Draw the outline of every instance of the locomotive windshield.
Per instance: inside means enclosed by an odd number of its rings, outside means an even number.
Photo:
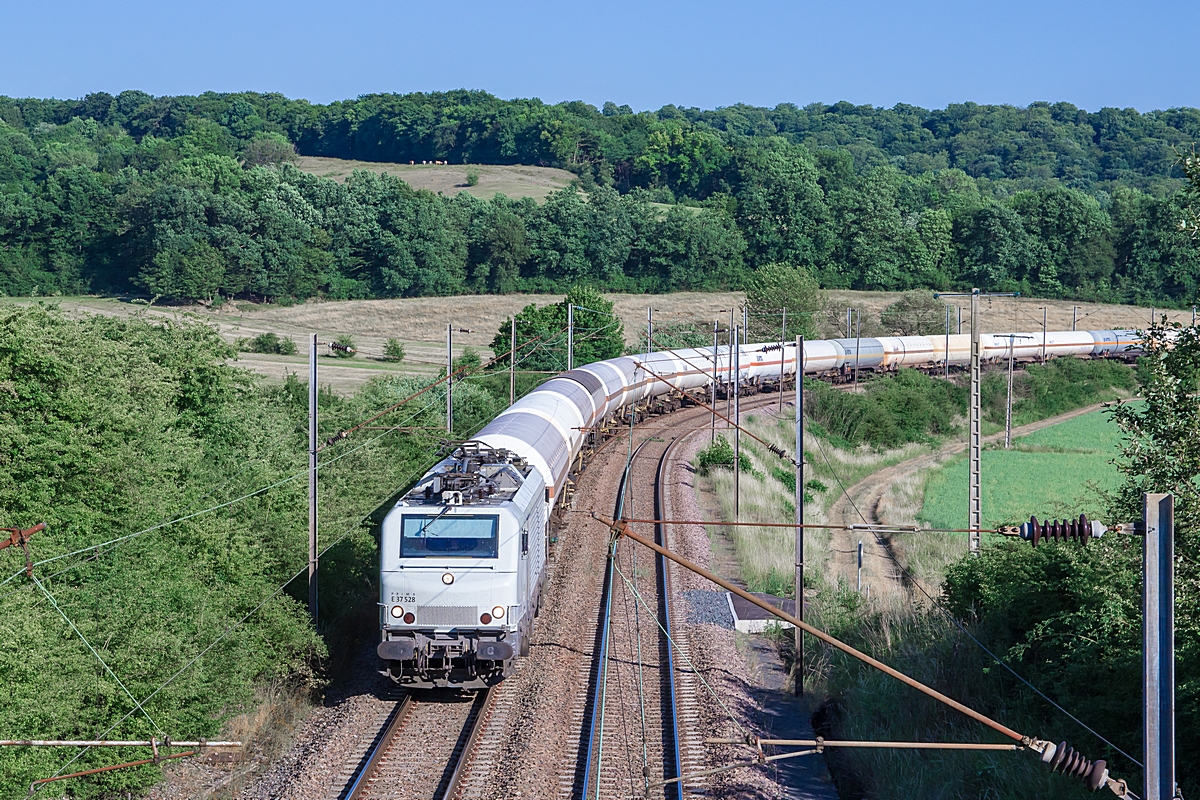
[[[413,558],[441,556],[479,558],[498,558],[498,515],[405,515],[402,520],[400,558]]]

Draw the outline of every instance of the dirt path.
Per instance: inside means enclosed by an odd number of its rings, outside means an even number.
[[[878,515],[881,500],[895,483],[920,472],[937,468],[967,448],[965,438],[943,444],[938,450],[901,462],[873,473],[847,489],[828,510],[829,524],[850,525],[866,523],[877,524],[883,522]],[[861,539],[863,546],[863,583],[872,587],[873,592],[890,592],[903,591],[901,577],[886,549],[888,543],[867,532],[833,531],[831,546],[838,575],[855,586],[857,567],[857,544]],[[1103,408],[1105,404],[1097,403],[1059,415],[1012,428],[1013,439]],[[984,437],[985,444],[1003,440],[1004,432],[1000,432]]]

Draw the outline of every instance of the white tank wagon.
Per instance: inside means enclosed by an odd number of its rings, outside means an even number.
[[[377,649],[390,679],[412,687],[458,686],[471,689],[496,683],[510,672],[514,660],[526,652],[545,579],[550,516],[556,504],[564,501],[571,468],[592,432],[619,419],[648,402],[707,392],[717,383],[730,382],[730,349],[722,346],[624,356],[579,367],[547,381],[504,411],[447,459],[434,466],[387,514],[381,527],[381,642]],[[912,336],[805,341],[802,370],[807,375],[844,375],[855,367],[868,371],[942,367],[947,359],[946,336]],[[1121,357],[1136,351],[1141,342],[1134,331],[1046,332],[1046,356]],[[796,344],[770,342],[737,347],[740,381],[763,385],[796,375]],[[1009,340],[1005,333],[981,336],[981,358],[992,362],[1008,358]],[[1019,333],[1036,338],[1014,340],[1014,357],[1025,361],[1042,357],[1042,333]],[[950,335],[949,364],[966,366],[970,361],[970,336]]]

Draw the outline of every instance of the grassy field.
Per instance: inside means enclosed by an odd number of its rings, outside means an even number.
[[[343,182],[355,169],[397,176],[414,188],[449,195],[464,191],[482,199],[491,199],[497,192],[514,199],[528,197],[541,201],[550,193],[568,185],[577,179],[575,175],[567,171],[555,168],[518,165],[409,164],[359,161],[322,157],[300,156],[296,165],[301,171]],[[473,171],[479,176],[476,186],[467,186],[467,170]]]
[[[561,301],[562,295],[511,294],[340,301],[314,300],[291,306],[232,301],[219,306],[153,307],[112,298],[89,297],[11,298],[5,302],[52,302],[67,311],[114,315],[147,314],[171,318],[195,317],[214,323],[229,342],[268,332],[293,339],[299,346],[314,332],[324,339],[350,334],[364,352],[381,353],[385,340],[395,337],[403,343],[409,356],[400,364],[373,362],[368,358],[336,361],[323,377],[337,393],[351,393],[380,368],[406,374],[433,374],[444,361],[444,331],[447,323],[471,328],[472,333],[455,335],[456,357],[466,345],[476,348],[486,358],[490,357],[489,343],[503,321],[529,303],[540,305]],[[624,324],[627,344],[643,341],[647,306],[653,306],[656,324],[691,323],[707,331],[720,310],[740,306],[745,300],[742,292],[682,293],[655,295],[607,294]],[[1020,326],[1027,330],[1040,326],[1042,304],[1049,307],[1049,326],[1059,329],[1070,328],[1072,304],[1064,301],[1042,301],[1019,298],[998,298],[984,305],[983,328],[985,332]],[[1131,306],[1082,305],[1078,313],[1081,327],[1137,327],[1149,324],[1151,309]],[[829,291],[830,306],[861,308],[864,321],[898,298],[897,293]],[[304,371],[306,358],[243,354],[238,363],[270,380],[279,380],[285,371]],[[1172,312],[1173,318],[1189,322],[1191,312]]]
[[[1093,518],[1101,515],[1103,507],[1099,492],[1116,489],[1120,481],[1119,473],[1109,462],[1116,454],[1120,437],[1118,429],[1104,412],[1094,412],[1047,428],[1016,440],[1012,450],[988,449],[982,452],[983,523],[985,527],[1020,523],[1036,513],[1039,518],[1076,516],[1082,512]],[[924,505],[917,518],[932,527],[961,528],[967,525],[967,461],[961,456],[934,473],[926,484]]]

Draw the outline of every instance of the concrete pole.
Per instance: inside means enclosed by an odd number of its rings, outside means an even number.
[[[1191,310],[1192,316],[1192,321],[1191,323],[1193,327],[1196,325],[1196,320],[1197,306],[1193,305]]]
[[[856,342],[855,364],[854,371],[854,392],[858,393],[858,383],[861,343],[861,312],[856,310],[857,335]]]
[[[863,545],[861,539],[857,544],[857,585],[856,590],[861,593],[862,589],[862,583],[861,579],[863,560]]]
[[[796,452],[795,520],[796,524],[795,545],[795,616],[802,621],[804,617],[804,527],[804,459],[803,388],[803,335],[796,337],[796,380],[795,401],[796,419],[795,424]],[[803,674],[804,657],[803,634],[801,627],[795,627],[795,665],[794,690],[797,695],[803,695]]]
[[[711,415],[710,444],[715,443],[716,406],[717,400],[716,394],[719,377],[718,366],[719,344],[718,338],[719,334],[719,320],[714,319],[713,334],[713,358],[712,379],[710,395]]]
[[[446,429],[448,433],[452,432],[453,413],[452,404],[452,325],[448,322],[446,332],[446,365],[447,369],[446,388]]]
[[[568,304],[567,345],[567,371],[573,370],[574,329],[573,304]]]
[[[1175,680],[1173,562],[1174,554],[1173,531],[1173,495],[1146,493],[1144,497],[1144,513],[1145,535],[1143,540],[1144,588],[1143,594],[1144,722],[1144,744],[1145,786],[1143,800],[1171,800],[1176,796],[1174,708]]]
[[[313,333],[310,346],[309,405],[309,500],[308,517],[309,533],[308,584],[308,601],[310,613],[315,628],[318,621],[318,504],[317,496],[318,484],[318,387],[317,364],[318,338]]]
[[[957,334],[961,335],[963,326],[962,321],[962,307],[958,305],[957,310]]]
[[[647,356],[653,352],[652,336],[653,334],[653,324],[652,307],[647,307]]]
[[[734,370],[733,395],[734,409],[733,413],[735,457],[734,470],[734,488],[735,522],[740,522],[740,348],[734,348]],[[735,330],[735,341],[739,340],[738,331]]]
[[[950,315],[950,305],[945,305],[945,342],[944,365],[944,377],[948,380],[949,370],[950,354],[949,341],[951,328],[950,327],[951,320]]]
[[[779,395],[778,410],[778,414],[782,415],[783,395],[783,388],[785,375],[784,366],[786,350],[786,307],[782,311],[780,360],[780,376],[778,389]]]
[[[1046,351],[1047,341],[1047,307],[1043,307],[1043,333],[1042,342],[1041,363],[1045,365],[1047,357]]]
[[[729,379],[727,385],[727,405],[726,418],[729,419],[732,413],[733,404],[732,393],[734,365],[734,350],[735,336],[734,315],[735,311],[732,307],[729,311],[729,322],[727,336],[729,348],[729,359],[727,369]],[[730,423],[727,420],[726,427],[728,428]]]
[[[1072,326],[1071,328],[1072,332],[1075,332],[1077,328],[1077,312],[1079,308],[1078,306],[1072,306]]]
[[[742,333],[741,334],[743,343],[748,341],[748,306],[743,304],[743,324],[741,329]]]
[[[515,330],[516,320],[514,314],[510,324],[510,406],[515,403],[515,375],[516,353],[516,343]]]
[[[1009,335],[1009,342],[1010,348],[1007,390],[1006,415],[1005,442],[1005,449],[1010,449],[1011,445],[1012,417],[1012,396],[1014,364],[1014,350],[1015,336]]]
[[[847,329],[846,337],[847,339],[852,338],[852,309],[847,307],[847,312],[846,331]]]
[[[977,555],[980,549],[982,520],[981,505],[981,415],[980,388],[980,335],[979,290],[973,287],[971,297],[971,336],[969,450],[970,473],[969,484],[969,551]]]

